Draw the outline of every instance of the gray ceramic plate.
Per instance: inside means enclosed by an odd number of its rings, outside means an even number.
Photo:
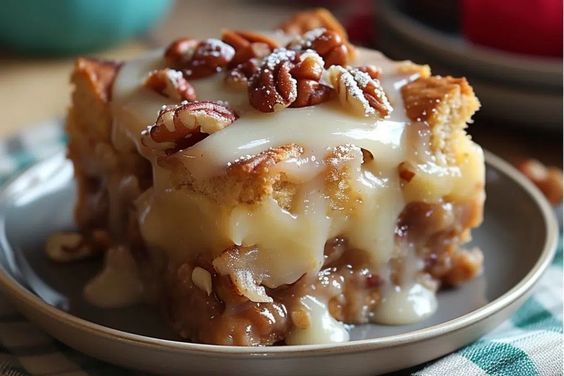
[[[457,289],[439,292],[439,310],[432,317],[415,325],[401,326],[362,325],[352,329],[352,341],[344,344],[251,348],[194,344],[177,341],[150,307],[140,306],[108,311],[90,306],[81,299],[81,287],[98,269],[96,260],[69,265],[56,265],[48,261],[41,248],[49,235],[55,231],[72,228],[71,214],[74,198],[71,165],[61,154],[35,165],[9,184],[0,197],[0,286],[22,312],[56,338],[83,352],[106,361],[127,367],[161,373],[222,374],[243,372],[248,375],[315,375],[373,375],[416,365],[441,356],[477,339],[511,315],[526,298],[552,258],[555,247],[557,226],[550,208],[535,188],[506,163],[491,155],[487,156],[487,200],[484,224],[474,232],[474,244],[481,247],[485,254],[485,272],[481,277]]]

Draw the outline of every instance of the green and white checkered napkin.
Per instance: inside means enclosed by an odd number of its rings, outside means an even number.
[[[563,303],[562,239],[560,239],[558,252],[555,259],[536,287],[533,296],[507,321],[491,333],[476,342],[438,360],[405,372],[423,376],[448,375],[524,375],[528,376],[535,375],[551,376],[563,374],[563,329],[562,325]],[[74,351],[47,335],[15,311],[4,297],[0,296],[0,375],[18,376],[23,375],[123,375],[131,372],[101,362]],[[33,162],[51,155],[64,148],[64,135],[58,120],[30,129],[16,137],[0,143],[0,183],[5,182],[8,178]]]

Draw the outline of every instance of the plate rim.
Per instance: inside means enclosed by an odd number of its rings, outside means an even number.
[[[508,163],[490,152],[484,151],[486,164],[503,173],[521,187],[538,207],[546,228],[546,237],[539,258],[523,278],[503,295],[479,308],[466,314],[439,324],[401,334],[334,344],[324,344],[262,347],[211,345],[163,339],[141,335],[107,327],[78,317],[48,304],[16,280],[2,263],[0,266],[0,289],[11,299],[45,315],[63,325],[68,325],[106,340],[124,342],[148,349],[190,353],[200,355],[230,357],[228,356],[271,357],[303,357],[325,355],[335,353],[358,353],[410,344],[432,339],[451,332],[455,332],[471,326],[501,311],[528,294],[550,264],[556,249],[558,227],[556,219],[550,206],[540,191],[525,177]],[[5,218],[1,210],[14,192],[13,186],[20,179],[45,165],[60,159],[62,164],[67,161],[62,152],[36,163],[24,170],[6,183],[0,192],[0,247],[9,246],[5,234]]]
[[[554,79],[562,76],[562,61],[555,57],[539,56],[514,53],[493,48],[458,39],[457,37],[430,27],[402,12],[394,0],[382,0],[380,10],[382,21],[400,35],[433,50],[446,54],[457,61],[472,66],[469,70],[474,73],[478,73],[485,78],[506,82],[521,82],[536,88],[555,91],[563,86],[553,83]],[[504,71],[507,77],[503,78],[497,77],[496,72]],[[485,71],[484,67],[469,63],[479,63],[490,68]],[[522,79],[528,75],[536,78]],[[442,43],[433,43],[438,40]],[[511,80],[506,79],[511,76]],[[492,67],[495,71],[491,71]]]

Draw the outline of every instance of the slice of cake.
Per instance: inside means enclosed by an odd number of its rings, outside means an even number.
[[[298,15],[274,33],[225,30],[220,37],[203,40],[184,38],[134,61],[118,63],[79,58],[71,80],[75,86],[67,122],[69,158],[73,161],[78,192],[75,216],[80,236],[59,237],[48,246],[49,255],[63,261],[65,253],[78,255],[105,254],[105,269],[85,287],[85,297],[94,304],[111,308],[144,301],[161,305],[167,320],[182,338],[211,344],[242,345],[303,344],[347,341],[346,324],[378,323],[403,324],[425,319],[436,310],[435,293],[442,285],[458,285],[481,272],[482,252],[460,248],[470,239],[470,230],[481,222],[484,197],[484,162],[481,150],[464,131],[479,103],[465,78],[431,76],[429,66],[390,61],[377,51],[352,47],[342,28],[327,11],[318,10]]]

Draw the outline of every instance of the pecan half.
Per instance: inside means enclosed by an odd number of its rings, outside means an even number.
[[[295,101],[289,106],[295,108],[311,106],[324,102],[328,100],[333,96],[334,90],[330,87],[313,80],[298,80],[297,87],[297,92],[298,94]]]
[[[309,50],[302,53],[285,49],[277,49],[265,59],[257,74],[251,77],[248,91],[250,104],[261,112],[273,112],[281,110],[289,106],[296,107],[315,105],[330,98],[333,89],[320,83],[324,64],[323,60],[315,51]]]
[[[346,42],[336,31],[328,30],[321,28],[316,28],[318,29],[311,30],[289,42],[286,48],[293,50],[301,51],[309,49],[315,50],[324,60],[326,68],[332,65],[346,65],[349,61],[349,57],[353,54],[349,51],[349,47]]]
[[[197,101],[193,102],[183,102],[179,105],[165,106],[159,113],[156,122],[145,130],[142,135],[143,144],[155,150],[161,150],[169,154],[194,145],[209,135],[218,131],[232,124],[238,117],[236,113],[223,103],[212,101]]]
[[[356,54],[354,47],[349,43],[347,33],[344,27],[340,23],[327,9],[321,8],[300,12],[279,26],[285,33],[300,35],[314,29],[321,28],[335,32],[340,36],[348,48],[349,59],[353,59]]]
[[[232,46],[235,50],[235,54],[229,65],[234,67],[251,59],[264,57],[268,55],[275,49],[279,47],[278,43],[272,39],[262,34],[248,31],[223,30],[221,37],[222,41]]]
[[[318,104],[327,100],[333,95],[333,89],[328,86],[324,85],[319,82],[322,76],[324,63],[322,58],[314,52],[309,50],[299,56],[298,61],[295,66],[290,72],[297,81],[297,96],[293,103],[290,104],[290,107],[304,107]]]
[[[261,112],[271,112],[278,111],[290,105],[297,97],[297,82],[292,76],[290,72],[293,67],[292,61],[295,59],[296,53],[283,49],[278,49],[268,56],[257,74],[252,77],[249,86],[248,94],[250,104]]]
[[[327,9],[320,8],[300,12],[279,26],[284,32],[294,34],[301,34],[314,29],[322,27],[328,30],[336,31],[336,32],[347,41],[348,37],[344,27],[339,22]]]
[[[196,99],[194,88],[190,84],[183,76],[182,72],[168,68],[151,71],[144,83],[145,87],[155,91],[158,93],[175,101],[181,101],[183,100],[192,101]]]
[[[402,161],[398,166],[398,172],[400,179],[400,183],[402,184],[406,184],[410,182],[415,176],[416,175],[415,168],[411,163],[407,161]]]
[[[327,71],[328,80],[336,91],[340,101],[343,106],[354,114],[361,116],[375,116],[381,119],[388,117],[393,109],[378,79],[371,78],[369,74],[361,71],[356,68],[351,68],[347,69],[340,66],[332,66]]]
[[[259,175],[267,173],[274,166],[278,163],[293,158],[299,158],[304,152],[304,148],[296,144],[286,144],[280,146],[268,149],[256,155],[247,155],[228,163],[227,173],[232,176],[238,176],[242,177],[250,175]]]
[[[199,42],[198,40],[186,37],[182,37],[175,40],[168,45],[164,53],[164,57],[167,63],[174,68],[181,68],[189,63]]]
[[[358,70],[362,72],[366,73],[373,79],[378,79],[382,73],[382,69],[373,65],[363,65],[365,66],[361,66],[357,67]]]
[[[236,67],[228,71],[225,77],[225,81],[230,87],[238,89],[245,89],[248,87],[251,76],[252,77],[259,72],[262,62],[259,58],[254,58],[237,65]]]
[[[212,38],[201,41],[197,41],[189,38],[181,38],[172,42],[165,51],[165,58],[168,64],[173,68],[181,70],[186,78],[200,78],[212,75],[221,71],[230,63],[235,54],[235,50],[229,45],[217,39]]]

